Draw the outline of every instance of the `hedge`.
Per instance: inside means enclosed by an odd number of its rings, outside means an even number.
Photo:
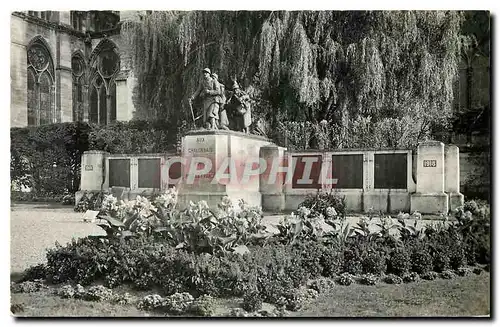
[[[186,129],[186,124],[178,125],[163,121],[132,121],[128,122],[118,122],[105,126],[78,122],[53,124],[34,127],[11,128],[11,184],[18,186],[30,187],[35,194],[56,195],[72,194],[78,190],[80,182],[80,171],[81,157],[84,151],[91,150],[103,150],[112,153],[158,153],[177,150],[182,132]]]

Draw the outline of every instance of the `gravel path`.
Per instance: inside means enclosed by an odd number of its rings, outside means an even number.
[[[11,204],[11,272],[20,272],[29,267],[46,261],[46,249],[54,247],[56,241],[63,245],[71,241],[72,238],[78,238],[90,235],[105,235],[104,231],[99,227],[91,223],[86,223],[82,221],[83,213],[78,213],[74,212],[72,207],[56,205],[38,204]],[[277,228],[273,226],[279,223],[283,215],[265,216],[262,222],[268,226],[268,230],[272,232],[278,232]],[[434,220],[419,220],[416,227],[421,227],[429,224],[438,223]],[[359,217],[349,217],[345,220],[352,226],[359,222]],[[371,222],[371,227],[374,231],[380,229],[376,225],[380,220],[375,217]],[[325,224],[325,230],[332,228]]]
[[[54,247],[57,240],[60,244],[65,244],[73,238],[84,237],[90,235],[105,235],[101,228],[92,223],[84,223],[82,220],[83,213],[78,213],[74,212],[72,207],[51,206],[42,204],[11,204],[11,210],[10,225],[11,231],[11,272],[20,272],[29,267],[46,261],[45,255],[46,249]]]

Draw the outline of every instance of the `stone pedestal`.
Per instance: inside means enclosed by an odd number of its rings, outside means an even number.
[[[105,173],[105,159],[108,153],[103,151],[87,151],[82,155],[81,168],[81,172],[80,189],[75,195],[75,202],[77,205],[83,194],[87,191],[100,191],[103,185]]]
[[[435,141],[427,141],[419,144],[417,153],[416,174],[416,193],[411,194],[411,212],[418,211],[425,214],[432,214],[447,213],[449,209],[449,201],[448,196],[445,192],[445,152],[443,143]]]
[[[259,183],[260,163],[260,148],[272,144],[268,139],[258,136],[245,134],[240,132],[219,130],[200,130],[188,132],[182,139],[182,180],[179,186],[179,208],[185,208],[191,201],[196,202],[204,199],[211,208],[216,207],[223,197],[227,195],[236,205],[241,198],[251,205],[262,206]]]
[[[266,146],[260,148],[260,156],[261,161],[266,162],[266,169],[259,176],[260,189],[262,208],[264,211],[273,212],[282,212],[285,208],[285,197],[283,183],[284,185],[284,174],[276,174],[276,178],[271,182],[270,176],[273,162],[282,166],[285,166],[285,149],[277,146]]]
[[[460,193],[460,175],[459,152],[459,148],[454,145],[447,145],[445,148],[445,191],[448,195],[449,199],[449,210],[453,211],[464,204],[464,195]]]

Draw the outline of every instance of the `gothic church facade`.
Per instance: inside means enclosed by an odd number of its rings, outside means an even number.
[[[124,40],[120,35],[120,27],[124,19],[137,19],[140,12],[92,11],[25,11],[11,13],[11,127],[36,126],[61,122],[84,121],[105,125],[114,121],[127,121],[132,119],[135,110],[132,100],[132,91],[136,82],[130,69],[130,60]]]

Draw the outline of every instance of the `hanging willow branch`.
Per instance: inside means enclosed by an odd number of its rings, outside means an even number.
[[[181,119],[186,111],[185,100],[196,88],[202,68],[207,67],[217,71],[220,80],[228,86],[235,75],[244,88],[260,89],[261,98],[259,103],[269,103],[268,117],[286,114],[285,119],[320,120],[326,117],[343,129],[360,117],[368,117],[373,125],[388,119],[411,119],[415,126],[424,126],[423,122],[431,121],[440,126],[445,126],[452,109],[453,89],[462,44],[459,30],[464,16],[459,12],[429,11],[393,11],[377,12],[313,11],[293,12],[193,11],[189,12],[155,12],[145,17],[143,21],[125,26],[123,30],[133,50],[134,74],[138,77],[137,107],[146,117],[172,119]]]

